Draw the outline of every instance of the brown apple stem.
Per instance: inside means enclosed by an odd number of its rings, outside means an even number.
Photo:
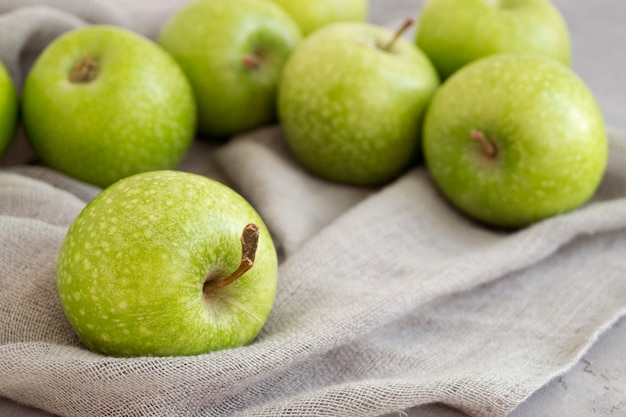
[[[489,140],[482,131],[476,130],[472,130],[470,134],[471,139],[479,144],[484,155],[490,158],[496,158],[498,152],[497,148],[494,143]]]
[[[90,58],[86,57],[75,63],[70,72],[69,77],[70,82],[75,83],[87,83],[93,81],[96,77],[98,73],[98,66],[96,62]]]
[[[242,251],[241,262],[238,268],[229,276],[221,280],[207,280],[204,284],[203,291],[205,294],[210,291],[215,289],[222,288],[231,284],[243,275],[253,266],[258,245],[259,235],[259,227],[255,224],[250,223],[244,227],[240,240],[242,245]]]
[[[406,19],[402,26],[396,31],[392,39],[383,47],[382,48],[383,51],[390,52],[394,45],[401,36],[415,23],[415,19],[413,18],[410,18]]]
[[[242,62],[244,66],[248,69],[253,70],[259,68],[262,62],[262,60],[261,56],[257,53],[251,53],[243,57]]]

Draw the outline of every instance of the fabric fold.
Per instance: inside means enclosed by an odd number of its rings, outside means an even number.
[[[251,346],[190,358],[157,358],[123,359],[103,357],[86,351],[75,341],[54,297],[54,257],[66,228],[50,225],[51,243],[44,246],[45,257],[35,257],[27,248],[41,241],[40,224],[27,228],[30,219],[3,215],[14,237],[1,241],[9,271],[3,272],[0,304],[14,311],[13,324],[0,341],[0,368],[9,370],[0,381],[0,395],[62,415],[115,415],[119,409],[145,415],[156,412],[160,415],[277,415],[314,413],[375,416],[420,404],[443,402],[471,415],[503,416],[557,374],[565,372],[607,327],[624,313],[626,289],[623,277],[625,266],[615,261],[626,247],[626,200],[623,196],[607,199],[600,193],[589,205],[522,230],[506,232],[486,228],[465,218],[442,199],[423,168],[416,168],[388,186],[360,199],[296,248],[281,262],[277,303],[262,334]],[[24,253],[29,261],[31,286],[49,288],[42,295],[57,322],[39,322],[34,318],[17,320],[18,314],[46,303],[16,286],[7,286],[8,277],[22,274]],[[13,173],[1,173],[0,178],[17,180],[21,186],[10,188],[40,196],[42,188],[58,196],[47,201],[50,206],[68,201],[68,192]],[[272,161],[294,177],[308,176],[288,159],[275,153]],[[249,173],[241,169],[238,189],[254,195]],[[624,181],[619,157],[609,169],[608,181]],[[274,183],[263,178],[270,196],[282,184],[280,175]],[[263,140],[256,143],[251,134],[249,146],[265,146]],[[230,152],[225,150],[219,163],[227,163]],[[613,184],[604,184],[602,189],[615,193]],[[224,145],[240,150],[241,142]],[[34,217],[47,215],[45,211],[36,211]],[[259,200],[259,212],[268,210]],[[621,144],[622,136],[611,138]]]

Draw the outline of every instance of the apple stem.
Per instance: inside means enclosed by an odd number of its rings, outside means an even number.
[[[260,66],[262,62],[261,56],[257,53],[252,53],[243,57],[242,62],[244,66],[245,67],[250,70],[254,70],[260,67]]]
[[[215,289],[222,288],[231,284],[247,272],[253,266],[258,245],[259,235],[260,234],[258,225],[252,223],[245,226],[240,239],[242,246],[242,253],[240,265],[229,277],[221,280],[207,280],[204,284],[203,291],[206,295],[210,291]]]
[[[498,152],[497,148],[494,143],[489,140],[482,131],[478,130],[472,130],[470,134],[471,139],[478,143],[480,145],[481,149],[486,156],[493,159],[497,156]]]
[[[382,49],[383,51],[390,52],[393,47],[397,41],[415,22],[415,18],[407,18],[403,24],[395,33],[393,37]]]
[[[98,66],[96,62],[90,58],[86,57],[75,63],[70,72],[69,77],[70,82],[75,83],[87,83],[92,81],[96,78],[98,71]]]

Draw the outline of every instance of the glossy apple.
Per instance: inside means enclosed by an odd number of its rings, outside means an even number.
[[[451,202],[468,215],[485,223],[503,227],[522,227],[545,218],[577,208],[593,195],[603,176],[607,162],[607,137],[602,115],[591,92],[582,80],[568,67],[552,59],[530,54],[511,54],[483,58],[461,69],[446,81],[434,96],[425,119],[423,137],[424,156],[434,181]]]
[[[192,90],[182,70],[170,56],[153,42],[137,34],[118,27],[94,25],[65,33],[48,45],[36,61],[26,79],[23,92],[23,120],[27,136],[35,151],[42,161],[53,168],[83,181],[104,187],[122,178],[141,172],[175,167],[185,154],[194,136],[196,125],[196,108]]]
[[[287,62],[279,90],[279,115],[286,139],[296,159],[313,174],[331,181],[357,185],[376,185],[392,180],[408,166],[419,150],[419,134],[423,112],[439,83],[436,71],[426,56],[410,42],[386,29],[367,23],[336,23],[318,30],[303,41]]]
[[[4,64],[0,61],[0,158],[2,157],[11,142],[16,129],[18,113],[18,102],[16,90],[12,80]]]
[[[368,0],[345,0],[341,1],[331,0],[271,0],[275,3],[279,5],[290,14],[300,27],[304,36],[307,36],[315,30],[332,23],[343,21],[348,21],[365,22],[368,18]]]
[[[194,355],[243,345],[252,342],[263,326],[272,307],[276,290],[277,258],[271,237],[255,209],[233,190],[207,177],[176,171],[154,171],[129,177],[107,188],[88,204],[71,226],[60,251],[57,267],[58,292],[66,315],[81,341],[91,350],[112,356],[145,356]]]
[[[571,51],[569,30],[561,12],[548,0],[428,0],[421,9],[416,33],[416,43],[430,58],[444,79],[463,66],[479,58],[489,55],[503,53],[535,53],[551,57],[567,65],[569,64]]]
[[[199,0],[188,3],[170,18],[159,34],[158,41],[180,64],[191,81],[199,107],[199,131],[203,134],[214,137],[226,137],[274,122],[276,118],[276,89],[285,61],[300,40],[301,34],[297,25],[283,9],[267,0]]]

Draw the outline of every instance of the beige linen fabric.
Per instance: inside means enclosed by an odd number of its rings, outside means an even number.
[[[215,146],[199,141],[181,168],[218,178],[246,196],[267,222],[281,254],[276,305],[260,337],[249,346],[185,358],[111,358],[87,351],[77,340],[64,316],[56,294],[55,266],[57,253],[70,222],[99,190],[39,166],[22,164],[0,169],[0,396],[62,416],[379,416],[421,404],[444,403],[473,416],[504,416],[548,381],[570,369],[601,333],[626,312],[626,170],[626,135],[618,130],[610,133],[610,161],[606,177],[593,200],[579,209],[515,232],[496,231],[471,222],[450,207],[436,190],[424,166],[415,167],[390,185],[373,189],[348,187],[320,181],[301,170],[287,150],[279,127],[266,127]],[[99,21],[100,12],[89,15],[86,3],[101,8],[105,21],[136,28],[132,18],[108,4],[75,0],[18,9],[24,3],[0,1],[0,22],[12,22],[11,30],[21,30],[23,37],[9,39],[4,25],[0,24],[0,53],[18,79],[24,76],[24,51],[40,48],[47,33],[51,37],[68,28]],[[154,29],[147,24],[136,30],[151,34]]]

